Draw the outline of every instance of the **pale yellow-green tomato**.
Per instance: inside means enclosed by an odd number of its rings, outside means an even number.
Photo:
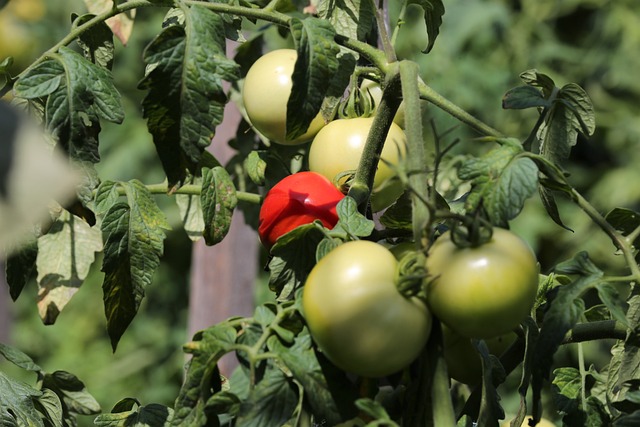
[[[427,301],[433,314],[450,328],[459,334],[471,338],[492,338],[514,330],[530,313],[536,299],[539,269],[535,255],[525,241],[510,231],[494,227],[492,237],[488,242],[476,247],[460,248],[451,240],[451,232],[447,232],[437,239],[430,249],[427,257],[426,266],[431,279],[427,286]]]
[[[269,52],[258,59],[250,68],[246,76],[242,89],[242,98],[246,113],[253,127],[261,134],[273,142],[285,145],[296,145],[310,141],[325,124],[321,112],[315,117],[304,134],[291,141],[286,138],[286,127],[287,105],[292,89],[292,76],[298,53],[292,49],[280,49]]]
[[[334,120],[321,129],[312,142],[309,153],[309,169],[322,175],[335,182],[340,175],[349,172],[355,173],[363,153],[364,147],[373,122],[373,117]],[[393,167],[399,164],[406,155],[407,140],[404,131],[393,122],[384,144],[377,170],[375,174],[371,202],[373,212],[379,211],[391,205],[402,193],[404,189],[401,181],[389,181],[396,175]],[[337,182],[339,187],[346,181],[347,176],[342,176]]]
[[[425,346],[431,331],[432,318],[423,301],[416,297],[407,298],[399,292],[394,282],[397,262],[389,250],[379,244],[370,241],[358,240],[342,244],[320,259],[311,271],[305,283],[302,298],[303,314],[312,337],[320,349],[335,365],[344,370],[361,376],[374,378],[390,375],[408,366],[418,355]]]
[[[382,97],[382,90],[380,86],[377,82],[368,79],[364,79],[360,86],[361,92],[363,96],[370,95],[373,106],[371,113],[373,115],[381,101]],[[393,121],[399,126],[403,129],[405,128],[405,107],[403,101],[398,108],[394,117]]]

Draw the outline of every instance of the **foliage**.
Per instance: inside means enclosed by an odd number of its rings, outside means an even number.
[[[514,381],[513,427],[531,413],[536,421],[550,409],[567,425],[632,425],[638,417],[640,295],[636,244],[640,233],[638,195],[628,184],[638,177],[634,159],[639,126],[634,119],[640,87],[629,71],[635,69],[639,26],[630,1],[604,8],[606,1],[523,1],[519,2],[451,1],[432,0],[392,2],[383,7],[369,0],[263,1],[130,0],[126,2],[85,1],[90,14],[73,14],[68,33],[35,60],[24,64],[0,57],[1,92],[41,123],[47,139],[63,151],[81,178],[71,202],[42,200],[41,209],[53,206],[49,214],[5,260],[11,298],[18,299],[35,267],[40,318],[52,324],[86,280],[101,281],[108,337],[114,352],[134,329],[149,286],[159,275],[171,228],[184,229],[189,238],[215,245],[226,237],[234,211],[262,201],[262,195],[287,174],[306,169],[309,146],[279,147],[260,137],[243,121],[234,142],[239,155],[225,167],[206,151],[230,99],[236,100],[251,59],[274,39],[298,52],[286,117],[287,137],[300,136],[320,111],[327,121],[350,112],[344,94],[358,88],[360,75],[375,78],[384,90],[356,172],[349,171],[348,196],[337,207],[339,222],[330,230],[318,223],[305,224],[280,237],[269,253],[268,283],[277,300],[257,306],[252,317],[234,317],[197,333],[182,349],[189,355],[183,383],[172,404],[144,403],[128,396],[94,419],[95,425],[335,425],[349,420],[362,425],[472,425],[496,426],[505,415],[506,395],[499,386]],[[534,245],[542,267],[537,302],[517,330],[519,338],[500,358],[490,354],[483,340],[472,341],[482,360],[483,382],[472,389],[448,380],[438,320],[421,355],[410,366],[384,379],[361,378],[338,369],[318,350],[301,309],[301,290],[315,262],[344,242],[362,239],[392,244],[412,239],[416,249],[397,272],[401,291],[424,297],[424,261],[434,240],[448,228],[460,231],[469,244],[480,245],[487,226],[512,227]],[[0,371],[0,415],[3,425],[75,425],[77,414],[98,414],[101,406],[76,376],[64,371],[45,372],[27,355],[2,343],[0,353],[21,370],[36,373],[36,384],[26,384]],[[103,143],[117,133],[134,100],[142,105],[136,113],[146,119],[145,139],[154,146],[164,182],[150,185],[145,171],[122,178],[111,176],[105,164],[116,153]],[[374,176],[387,133],[401,101],[406,111],[407,160],[391,167],[406,193],[374,223],[369,202]],[[117,73],[120,54],[112,37],[129,42],[131,28],[143,25],[144,10],[160,9],[165,17],[149,34],[137,65],[138,85]],[[611,353],[595,366],[585,364],[582,342],[597,341]],[[228,379],[219,374],[218,360],[233,352],[241,365]],[[569,231],[586,240],[596,229],[607,245],[579,241],[559,250]],[[0,186],[5,194],[13,165],[1,163]],[[236,58],[225,55],[226,40],[243,43]],[[566,347],[578,342],[578,362],[567,361]],[[609,113],[612,104],[620,111],[621,119]],[[608,57],[610,46],[617,46],[618,55]],[[467,126],[450,130],[456,120]],[[0,203],[12,200],[0,192]]]

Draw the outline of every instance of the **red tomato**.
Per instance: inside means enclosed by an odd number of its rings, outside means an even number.
[[[320,220],[325,227],[332,228],[338,222],[338,216],[336,210],[337,203],[345,197],[326,177],[314,172],[299,172],[283,179],[274,186],[266,195],[260,211],[258,232],[263,245],[270,249],[279,237],[299,226],[311,223],[315,220]]]

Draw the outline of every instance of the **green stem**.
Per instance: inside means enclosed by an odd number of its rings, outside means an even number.
[[[392,123],[397,110],[401,102],[401,98],[396,95],[400,92],[400,76],[399,71],[396,66],[395,72],[388,75],[384,87],[382,98],[371,126],[355,176],[350,188],[348,195],[354,198],[358,205],[358,209],[362,214],[366,213],[368,203],[373,185],[375,174],[379,160],[387,135]]]
[[[610,237],[615,247],[621,251],[625,260],[631,271],[634,280],[640,284],[640,267],[635,259],[634,249],[631,242],[611,225],[576,189],[571,188],[571,195],[573,200],[593,221],[596,225]]]
[[[405,18],[407,6],[407,2],[405,1],[402,5],[399,14],[397,22],[391,37],[391,42],[392,46],[395,46],[398,35],[400,29],[405,23]]]
[[[419,86],[419,90],[421,97],[467,125],[479,133],[485,136],[490,136],[499,137],[503,136],[500,132],[487,125],[438,93],[424,82],[420,82]]]
[[[627,331],[624,325],[614,320],[606,320],[604,321],[600,321],[581,323],[576,324],[567,334],[562,344],[568,344],[605,339],[625,340]]]
[[[200,196],[203,186],[195,184],[187,184],[174,191],[172,194],[178,194],[196,196]],[[239,201],[257,204],[261,203],[262,199],[262,196],[258,194],[240,191],[236,191],[236,195]],[[168,194],[168,185],[165,181],[164,183],[152,184],[144,185],[151,194]],[[118,195],[125,195],[125,189],[121,187],[118,187]]]
[[[421,248],[427,247],[426,234],[431,215],[429,207],[425,202],[429,196],[429,190],[428,181],[422,173],[428,162],[422,131],[420,99],[418,93],[418,66],[415,62],[403,61],[399,65],[402,84],[402,92],[405,108],[405,132],[407,136],[408,147],[407,154],[407,169],[413,172],[409,177],[409,184],[412,191],[412,218],[414,242]]]

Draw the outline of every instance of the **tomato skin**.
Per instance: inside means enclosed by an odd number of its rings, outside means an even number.
[[[316,220],[320,220],[326,228],[332,228],[338,221],[338,216],[336,210],[336,204],[345,197],[331,182],[321,175],[313,172],[299,172],[284,178],[268,191],[265,197],[259,213],[259,226],[258,231],[260,239],[266,248],[270,249],[280,236],[301,225],[308,224]]]
[[[364,149],[365,143],[373,122],[373,117],[364,118],[334,120],[321,129],[313,140],[309,152],[309,169],[319,173],[333,181],[339,174],[349,171],[355,172],[357,168]],[[371,201],[373,211],[377,212],[391,205],[403,193],[403,185],[399,182],[384,186],[388,180],[396,175],[392,168],[380,160],[374,179]],[[388,134],[380,157],[392,165],[398,165],[406,153],[407,140],[403,130],[397,124],[392,124]],[[343,184],[347,177],[340,179],[339,184]]]
[[[242,89],[242,99],[248,118],[256,130],[273,142],[285,145],[296,145],[310,141],[313,137],[325,124],[324,120],[319,112],[305,133],[293,140],[286,139],[286,126],[287,104],[293,85],[291,78],[297,57],[297,52],[292,49],[278,49],[265,54],[256,61],[250,68],[246,76]]]
[[[512,331],[530,312],[535,301],[538,284],[538,267],[536,258],[529,246],[516,235],[506,229],[494,228],[491,240],[481,246],[469,248],[459,248],[452,242],[450,232],[446,232],[433,244],[428,255],[426,265],[432,281],[427,285],[427,301],[432,312],[445,324],[459,334],[471,338],[491,338]]]
[[[396,372],[409,365],[418,355],[425,345],[431,330],[431,316],[424,302],[416,297],[408,299],[399,293],[394,283],[394,277],[397,265],[395,257],[382,245],[368,241],[351,241],[337,247],[319,261],[312,270],[305,283],[302,297],[303,313],[312,336],[317,345],[332,362],[341,369],[365,377],[382,377]]]

